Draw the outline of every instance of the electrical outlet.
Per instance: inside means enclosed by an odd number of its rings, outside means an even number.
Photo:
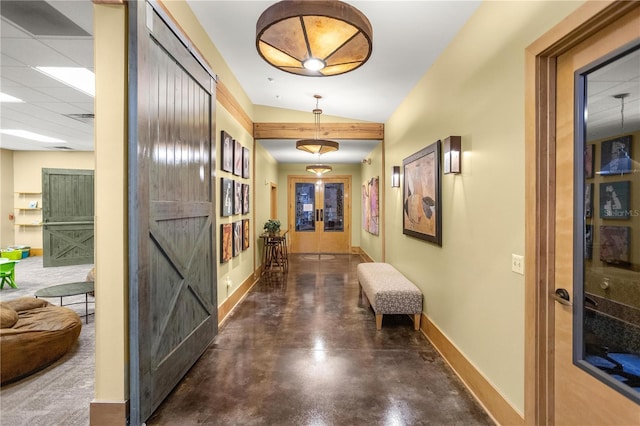
[[[519,274],[524,275],[524,256],[520,255],[512,254],[512,266],[511,270],[514,272]]]

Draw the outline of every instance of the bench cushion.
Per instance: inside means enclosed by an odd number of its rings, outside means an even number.
[[[422,293],[415,285],[390,264],[373,262],[374,263],[362,263],[357,265],[357,273],[360,284],[374,310],[378,314],[417,314],[422,312]]]

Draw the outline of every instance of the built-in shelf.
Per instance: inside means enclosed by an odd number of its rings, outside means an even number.
[[[31,208],[27,207],[25,208],[16,208],[16,210],[25,211],[38,211],[43,209],[41,207]]]
[[[26,227],[39,227],[43,225],[40,223],[26,224],[28,223],[16,223],[15,226]]]

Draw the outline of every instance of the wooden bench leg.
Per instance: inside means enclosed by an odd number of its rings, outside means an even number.
[[[420,313],[418,314],[414,314],[414,330],[416,330],[416,331],[420,329],[421,314]]]
[[[361,286],[360,287],[361,301],[364,307],[367,308],[370,306],[368,299],[366,296],[366,295]]]
[[[376,328],[377,330],[381,330],[382,324],[383,314],[376,314]]]

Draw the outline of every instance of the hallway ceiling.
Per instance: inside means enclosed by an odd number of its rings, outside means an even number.
[[[273,68],[261,59],[255,49],[255,24],[261,13],[275,1],[250,1],[186,0],[253,103],[259,105],[309,112],[309,122],[313,120],[311,111],[315,106],[314,94],[323,95],[320,105],[326,115],[338,116],[360,121],[385,122],[477,8],[481,1],[349,1],[369,18],[372,24],[374,45],[371,60],[353,72],[338,76],[319,78],[292,75]],[[35,5],[44,3],[67,17],[89,35],[71,35],[63,20],[58,25],[61,30],[54,35],[34,35],[25,29],[41,28],[31,19],[18,23],[19,19],[6,13],[10,1],[2,0],[0,4],[1,24],[1,48],[0,91],[21,99],[25,103],[0,103],[0,128],[19,128],[64,140],[65,144],[37,142],[4,134],[0,135],[0,147],[13,150],[50,150],[54,149],[93,150],[93,120],[84,118],[82,114],[93,114],[93,98],[33,70],[32,66],[82,66],[93,70],[92,5],[91,0],[68,0],[28,1]],[[590,104],[590,136],[601,132],[594,123],[620,123],[620,102],[611,96],[622,91],[632,93],[625,101],[625,129],[640,129],[640,75],[618,70],[608,76],[600,76],[598,83],[598,104]],[[378,141],[341,141],[341,150],[325,157],[323,163],[360,163],[376,145]],[[280,162],[310,162],[308,155],[296,150],[294,140],[259,141]],[[639,71],[637,54],[632,63]],[[416,49],[417,40],[427,41]]]

